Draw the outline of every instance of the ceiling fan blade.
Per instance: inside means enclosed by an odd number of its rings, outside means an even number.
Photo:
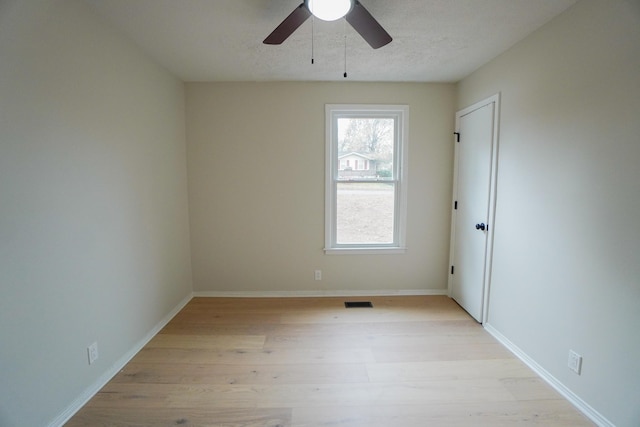
[[[353,8],[345,17],[347,21],[370,45],[372,48],[377,49],[387,44],[392,41],[392,38],[359,1],[355,0]]]
[[[263,43],[273,45],[282,43],[301,25],[311,16],[311,13],[307,7],[302,3],[264,40]]]

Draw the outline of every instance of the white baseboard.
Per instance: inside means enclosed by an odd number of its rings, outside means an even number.
[[[153,337],[192,299],[193,295],[189,294],[174,308],[151,330],[126,353],[119,359],[89,387],[79,396],[61,413],[49,424],[49,427],[61,427],[77,412],[124,367]]]
[[[426,289],[422,290],[372,290],[358,291],[336,290],[329,290],[323,291],[319,290],[303,291],[195,291],[192,296],[196,297],[258,298],[278,298],[301,297],[343,297],[386,296],[413,296],[436,295],[447,295],[447,289]]]
[[[517,357],[533,370],[537,374],[557,391],[571,403],[580,411],[597,425],[601,427],[614,427],[616,426],[583,400],[547,371],[534,360],[502,334],[488,323],[484,323],[484,328],[495,338]]]

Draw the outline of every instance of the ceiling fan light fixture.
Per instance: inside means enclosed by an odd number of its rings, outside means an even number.
[[[352,8],[352,0],[306,0],[307,6],[310,12],[317,18],[326,21],[335,21],[345,16]]]

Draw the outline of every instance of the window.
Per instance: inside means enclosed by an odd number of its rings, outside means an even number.
[[[388,105],[326,105],[326,184],[325,219],[325,253],[386,253],[405,252],[406,211],[408,116],[408,106]]]

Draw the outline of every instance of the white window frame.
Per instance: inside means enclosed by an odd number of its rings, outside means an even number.
[[[406,252],[407,185],[408,169],[409,105],[330,104],[326,104],[325,109],[325,133],[326,143],[325,166],[325,254],[397,254]],[[338,118],[355,117],[359,118],[376,117],[393,118],[395,121],[393,179],[390,181],[395,183],[394,224],[394,238],[392,243],[382,244],[340,244],[336,242],[337,205],[336,201],[339,164],[337,144],[338,144]],[[362,182],[371,182],[369,179]]]

